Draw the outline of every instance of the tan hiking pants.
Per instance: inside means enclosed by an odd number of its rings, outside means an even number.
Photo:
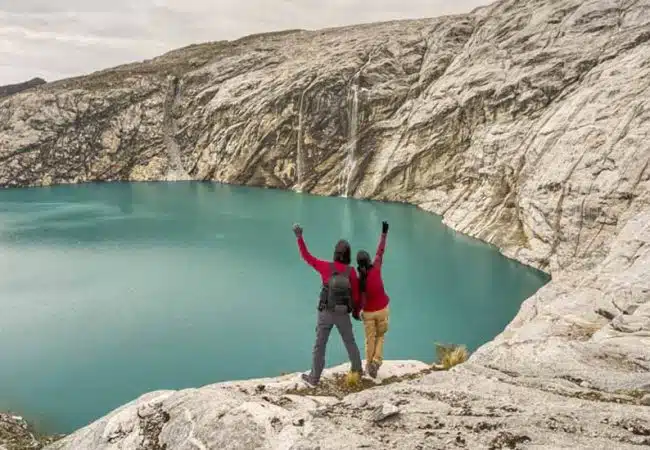
[[[383,359],[383,351],[385,334],[388,330],[389,318],[389,308],[387,307],[381,310],[373,312],[363,312],[363,318],[365,333],[365,339],[366,363],[374,362],[381,365]]]

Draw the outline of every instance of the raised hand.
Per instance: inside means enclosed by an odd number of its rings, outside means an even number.
[[[292,229],[297,238],[298,237],[302,236],[303,231],[302,227],[298,224],[294,224]]]
[[[389,229],[389,225],[387,221],[383,221],[382,224],[382,233],[385,234],[387,233]]]

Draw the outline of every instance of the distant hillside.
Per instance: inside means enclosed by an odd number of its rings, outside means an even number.
[[[22,83],[0,86],[0,98],[7,97],[18,93],[23,91],[46,83],[46,81],[40,78],[34,78],[30,80]]]

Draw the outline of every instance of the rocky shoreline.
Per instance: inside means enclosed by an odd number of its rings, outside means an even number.
[[[13,414],[0,412],[0,450],[40,450],[45,446],[54,442],[64,437],[60,435],[50,436],[41,436],[27,423],[23,417]]]
[[[552,274],[553,280],[524,302],[517,316],[499,336],[476,351],[468,362],[447,372],[434,372],[339,398],[325,396],[329,408],[313,415],[318,399],[285,401],[280,390],[275,396],[219,385],[181,391],[149,394],[49,447],[58,449],[215,448],[523,448],[631,449],[650,444],[650,177],[650,1],[503,0],[465,15],[313,31],[298,30],[190,46],[151,60],[45,85],[0,100],[0,187],[31,186],[98,181],[204,180],[409,203],[442,216],[446,225],[496,246],[507,256]],[[379,423],[367,419],[385,404],[400,412]]]

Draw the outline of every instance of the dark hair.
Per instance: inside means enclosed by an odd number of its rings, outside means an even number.
[[[350,245],[347,241],[342,239],[336,244],[334,252],[334,258],[333,256],[334,261],[342,263],[348,265],[351,261],[351,252]]]
[[[366,290],[366,284],[368,272],[373,266],[371,262],[370,255],[364,250],[359,250],[356,257],[357,263],[357,268],[360,276],[359,279],[359,288],[361,293],[364,293]]]

